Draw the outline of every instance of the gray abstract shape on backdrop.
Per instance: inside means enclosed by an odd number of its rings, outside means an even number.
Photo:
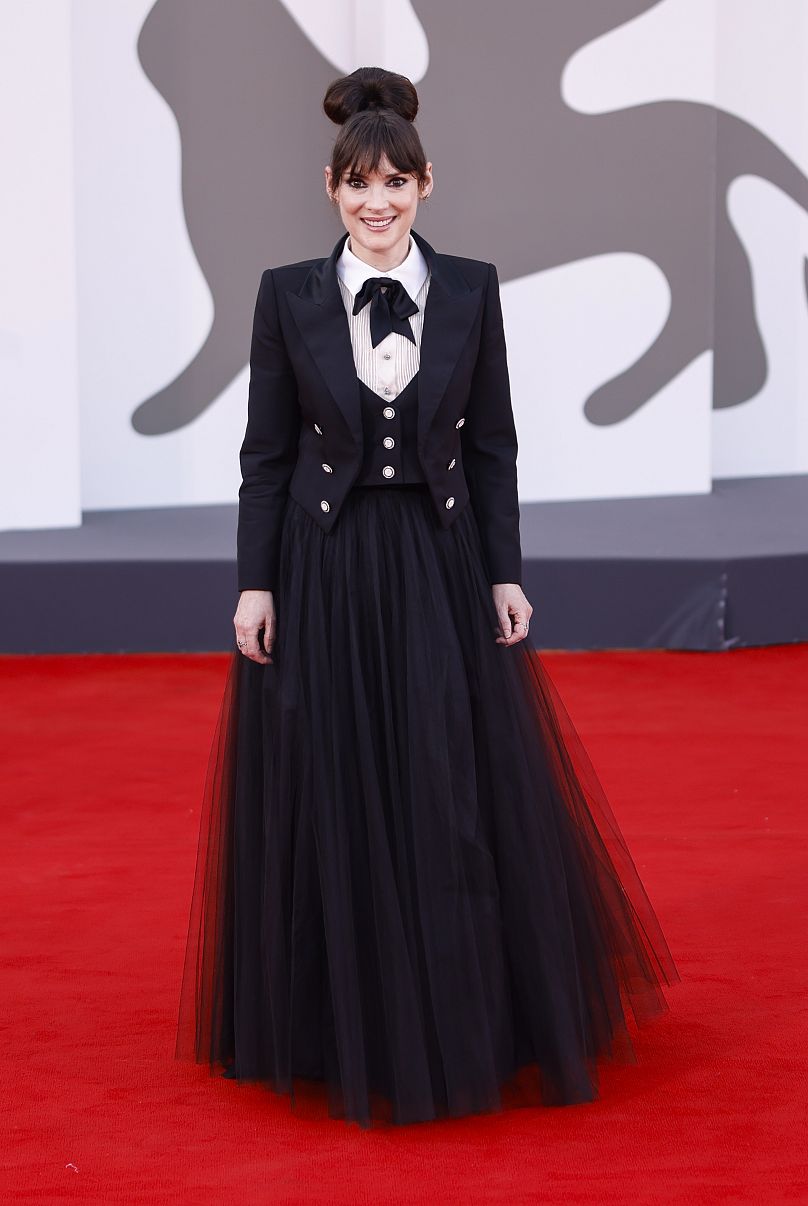
[[[190,240],[213,297],[214,315],[211,330],[195,356],[173,381],[138,405],[131,420],[136,431],[147,436],[177,431],[204,412],[247,363],[253,307],[263,267],[313,256],[318,248],[333,246],[337,232],[322,181],[322,165],[328,161],[331,142],[329,124],[320,107],[325,88],[337,73],[308,40],[280,2],[258,3],[250,0],[157,0],[139,34],[138,51],[144,70],[176,115],[181,139],[183,204]]]
[[[727,215],[727,190],[738,175],[758,174],[808,210],[808,181],[792,161],[754,126],[705,104],[677,101],[650,103],[600,115],[579,114],[565,105],[560,80],[569,58],[582,46],[654,7],[659,0],[500,0],[443,0],[439,5],[414,2],[429,41],[429,69],[418,85],[421,105],[418,124],[442,202],[418,211],[417,227],[438,249],[494,261],[503,282],[592,256],[617,252],[641,254],[657,264],[671,285],[671,311],[659,337],[633,365],[589,395],[583,411],[591,424],[607,426],[629,418],[705,350],[714,350],[714,406],[740,405],[759,391],[766,379],[766,358],[754,311],[753,283],[747,255]],[[262,267],[328,254],[343,228],[325,195],[322,173],[336,131],[321,111],[321,98],[336,72],[278,1],[157,0],[140,33],[138,49],[143,69],[177,116],[182,146],[182,191],[189,236],[214,298],[214,322],[204,345],[173,381],[137,406],[131,423],[144,436],[176,431],[201,415],[246,364],[254,297]]]

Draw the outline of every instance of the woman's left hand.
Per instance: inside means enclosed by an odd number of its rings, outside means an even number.
[[[499,621],[500,628],[495,630],[498,634],[495,643],[511,646],[525,639],[533,609],[519,585],[514,583],[493,584],[492,590],[494,603]]]

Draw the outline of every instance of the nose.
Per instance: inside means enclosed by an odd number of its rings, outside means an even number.
[[[366,195],[365,206],[366,210],[373,213],[378,213],[383,215],[389,211],[389,206],[388,199],[385,194],[385,188],[383,184],[375,183],[370,186]]]

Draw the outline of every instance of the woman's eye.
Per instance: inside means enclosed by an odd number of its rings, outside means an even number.
[[[406,184],[406,180],[402,177],[398,177],[391,179],[390,184],[396,186],[403,186]],[[351,187],[355,185],[364,186],[364,181],[358,177],[353,177],[348,182]]]

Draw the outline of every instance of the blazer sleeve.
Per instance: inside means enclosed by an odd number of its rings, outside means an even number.
[[[464,470],[488,565],[491,583],[522,583],[522,562],[516,461],[518,446],[511,400],[509,374],[497,268],[489,263],[486,295],[483,313],[480,345],[461,434]]]
[[[300,424],[297,383],[280,328],[274,284],[271,269],[263,271],[255,306],[251,344],[247,425],[239,456],[242,480],[239,490],[237,541],[238,589],[274,590],[278,581],[281,528],[288,486],[297,458]]]

